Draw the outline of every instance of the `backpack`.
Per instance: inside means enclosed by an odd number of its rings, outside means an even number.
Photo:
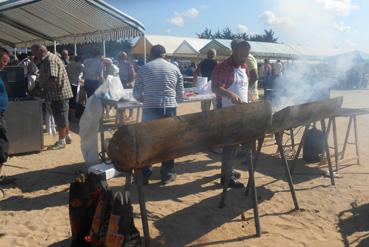
[[[320,162],[323,156],[324,150],[325,135],[322,131],[317,129],[316,127],[311,127],[307,132],[304,139],[303,154],[303,160],[307,163],[315,163]]]

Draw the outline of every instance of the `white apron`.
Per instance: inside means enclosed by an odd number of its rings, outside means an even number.
[[[234,81],[231,86],[226,90],[228,90],[234,93],[240,97],[242,101],[242,102],[247,103],[248,101],[248,87],[249,81],[246,72],[245,68],[234,68]],[[231,100],[225,97],[222,97],[222,107],[229,107],[234,105]]]

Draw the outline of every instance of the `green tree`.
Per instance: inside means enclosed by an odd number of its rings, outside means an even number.
[[[221,30],[219,30],[214,33],[211,29],[207,28],[202,32],[197,34],[198,37],[204,39],[233,39],[238,38],[250,41],[257,41],[262,42],[277,43],[279,38],[275,37],[275,33],[272,29],[266,30],[264,30],[264,34],[261,34],[249,35],[246,33],[233,33],[229,27],[227,27],[220,31]]]

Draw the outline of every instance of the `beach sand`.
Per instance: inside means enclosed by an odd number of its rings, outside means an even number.
[[[369,116],[360,116],[358,120],[361,165],[356,164],[356,159],[341,162],[339,176],[336,180],[336,186],[331,186],[329,178],[323,176],[327,169],[327,165],[297,163],[294,181],[298,200],[302,210],[295,211],[279,157],[275,155],[276,147],[273,139],[267,139],[256,173],[256,182],[259,199],[259,209],[262,232],[261,238],[255,237],[255,231],[251,198],[243,196],[243,190],[230,190],[225,209],[218,208],[221,190],[219,178],[220,166],[220,156],[210,152],[190,155],[176,160],[177,181],[164,187],[159,184],[159,166],[155,165],[152,183],[145,188],[152,246],[293,246],[369,246],[369,154],[368,150],[369,140]],[[68,214],[68,193],[69,185],[83,165],[78,135],[73,133],[73,143],[64,150],[43,152],[34,154],[12,157],[5,168],[8,175],[17,177],[16,185],[5,187],[5,197],[0,203],[0,246],[69,246],[70,228]],[[332,94],[344,96],[344,106],[349,107],[369,107],[369,91],[340,91]],[[180,105],[179,114],[184,114],[200,111],[200,103]],[[136,226],[142,232],[135,187],[132,187]],[[347,119],[338,119],[339,142],[342,147]],[[109,185],[115,190],[121,190],[125,178],[119,177],[109,181]],[[247,182],[246,168],[241,162],[245,159],[239,158],[235,167],[242,172],[242,181]],[[350,144],[346,154],[346,158],[355,157],[355,149]],[[50,146],[56,139],[45,134],[45,144]]]

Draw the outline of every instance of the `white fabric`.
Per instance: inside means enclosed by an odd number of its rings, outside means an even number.
[[[98,134],[100,126],[100,121],[103,116],[103,100],[106,99],[118,101],[124,96],[124,92],[122,84],[119,77],[108,76],[105,83],[103,83],[87,101],[84,112],[80,120],[79,125],[79,133],[81,140],[81,149],[85,162],[88,166],[93,165],[99,163],[98,138]]]
[[[248,77],[244,68],[234,68],[234,81],[231,86],[226,90],[228,90],[234,93],[240,97],[242,101],[242,102],[247,103],[248,101],[248,86],[249,82]],[[225,97],[222,97],[222,107],[229,107],[234,105],[231,101],[231,100]]]

